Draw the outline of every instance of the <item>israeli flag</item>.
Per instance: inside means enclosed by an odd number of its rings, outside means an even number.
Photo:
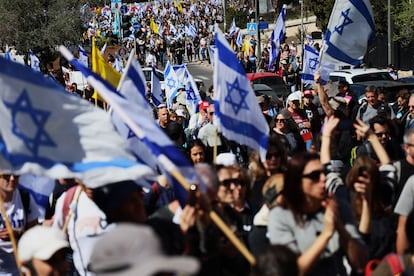
[[[168,61],[164,71],[164,80],[165,92],[167,101],[167,105],[170,106],[172,105],[174,97],[176,96],[179,85],[180,84],[177,76],[173,68],[169,62],[170,61]]]
[[[32,51],[31,49],[29,52],[30,58],[30,62],[31,68],[35,71],[40,72],[40,63],[39,59]]]
[[[82,46],[79,45],[79,62],[80,62],[86,67],[88,67],[88,57],[85,50]]]
[[[25,66],[0,58],[0,87],[0,131],[0,168],[5,171],[21,174],[29,173],[39,175],[43,175],[54,179],[61,178],[79,178],[86,185],[92,188],[113,182],[154,176],[153,171],[148,167],[138,163],[129,151],[125,142],[115,130],[107,113],[76,96],[68,93],[63,88],[41,74],[34,71]]]
[[[180,83],[185,83],[187,78],[188,71],[185,63],[180,65],[173,65],[173,68],[178,79]]]
[[[157,106],[163,103],[163,94],[160,81],[156,73],[155,67],[153,66],[152,67],[151,89],[151,97],[153,102],[155,106]]]
[[[115,62],[113,64],[113,68],[119,72],[122,73],[124,72],[124,69],[123,62],[118,54],[116,54],[115,58]],[[87,67],[86,65],[85,67]]]
[[[187,73],[186,86],[185,84],[186,90],[186,104],[187,110],[189,110],[190,115],[192,115],[196,113],[199,105],[202,100],[197,86],[195,81],[193,77],[187,69]]]
[[[303,65],[303,69],[301,78],[303,83],[308,84],[313,84],[314,82],[314,74],[318,71],[319,65],[319,52],[315,49],[309,45],[305,45],[304,52]]]
[[[256,100],[254,92],[242,66],[238,61],[220,29],[216,26],[215,41],[216,45],[215,68],[213,75],[213,80],[215,92],[215,116],[214,123],[227,139],[236,141],[240,144],[249,146],[259,152],[262,160],[265,160],[268,139],[269,127],[259,105]]]
[[[324,43],[321,52],[321,64],[328,63],[338,65],[351,65],[356,66],[360,65],[363,58],[369,46],[375,40],[375,24],[372,9],[369,0],[337,0],[332,11],[324,39]]]
[[[238,32],[237,38],[236,40],[236,44],[238,47],[242,47],[243,45],[243,34],[241,28]]]
[[[229,36],[231,36],[231,37],[236,34],[237,30],[237,28],[235,22],[235,18],[233,18],[229,31]]]
[[[176,35],[178,31],[177,30],[173,24],[170,24],[170,31],[175,35]]]
[[[11,60],[10,50],[8,45],[6,45],[5,54],[5,59],[7,60]]]
[[[24,174],[19,177],[19,187],[27,191],[31,194],[42,217],[44,217],[46,209],[49,203],[49,197],[52,193],[54,189],[55,185],[55,180],[48,177],[43,176],[39,176],[31,174]]]
[[[190,23],[187,27],[187,25],[183,28],[185,28],[184,31],[187,37],[189,37],[193,38],[197,37],[197,32],[195,28]]]
[[[214,64],[215,66],[214,62],[215,50],[215,46],[213,45],[208,45],[209,54],[210,60],[210,62],[213,68],[214,68]]]
[[[284,4],[277,20],[273,31],[271,35],[270,44],[271,48],[269,54],[269,67],[275,62],[279,54],[279,52],[280,46],[284,38],[286,30],[285,29],[286,8],[287,8],[286,4]]]
[[[97,75],[93,73],[88,69],[84,67],[76,61],[66,48],[61,47],[61,53],[66,58],[79,70],[84,74],[87,79],[95,89],[99,90],[101,95],[110,105],[114,115],[116,114],[123,121],[123,125],[127,125],[130,130],[128,133],[124,133],[124,137],[132,136],[136,136],[145,144],[144,148],[149,149],[151,154],[143,156],[150,159],[155,157],[162,169],[175,177],[178,171],[186,179],[188,183],[193,183],[198,180],[194,168],[190,163],[182,154],[176,146],[161,129],[153,119],[151,115],[151,111],[145,99],[145,79],[139,64],[132,56],[129,60],[126,72],[119,86],[119,93]],[[172,185],[178,199],[183,206],[186,204],[186,190],[180,185]]]

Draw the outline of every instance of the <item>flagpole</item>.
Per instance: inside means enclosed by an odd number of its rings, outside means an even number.
[[[255,265],[256,261],[255,258],[249,251],[246,247],[214,211],[210,211],[209,214],[210,217],[223,232],[226,236],[233,244],[237,249],[246,259],[251,265]],[[112,109],[118,114],[127,125],[136,135],[136,136],[141,139],[146,137],[140,127],[130,118],[126,112],[117,102],[113,102],[110,97],[108,92],[104,89],[100,89],[102,97],[111,104]],[[182,187],[188,191],[191,185],[188,182],[177,168],[175,164],[165,155],[161,153],[157,157],[157,159],[170,174],[179,182]],[[63,46],[60,46],[59,49],[62,55],[69,61],[74,60],[73,54],[67,49]],[[102,85],[98,80],[93,77],[89,79],[90,84],[93,86],[101,87]]]
[[[20,275],[22,275],[21,271],[21,267],[18,255],[18,252],[16,239],[14,234],[13,229],[11,225],[8,217],[7,212],[4,206],[4,201],[1,195],[0,198],[0,208],[1,214],[3,218],[8,234],[10,238],[10,241],[12,245],[14,257],[17,265],[18,270]]]

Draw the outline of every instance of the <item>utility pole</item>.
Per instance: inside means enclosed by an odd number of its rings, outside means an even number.
[[[391,64],[392,64],[392,40],[391,33],[392,35],[391,20],[391,0],[387,0],[387,40],[387,46],[388,60],[387,58],[388,64],[386,65]]]
[[[259,15],[259,1],[261,0],[255,0],[256,2],[256,6],[255,19],[257,30],[257,45],[256,50],[257,48],[256,57],[256,63],[258,63],[257,61],[261,59],[261,40],[260,35],[259,20],[260,16]]]

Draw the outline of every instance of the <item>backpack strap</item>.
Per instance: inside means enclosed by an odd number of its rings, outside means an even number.
[[[75,193],[78,187],[78,185],[75,185],[67,190],[65,196],[62,209],[63,217],[63,221],[65,222],[68,215],[69,214],[70,206],[73,200],[74,196]]]
[[[20,188],[18,188],[22,202],[26,217],[31,213],[30,204],[30,194],[27,190]]]
[[[404,270],[405,267],[402,258],[403,257],[397,254],[393,253],[385,256],[385,259],[390,267],[392,274],[396,276],[401,274]]]

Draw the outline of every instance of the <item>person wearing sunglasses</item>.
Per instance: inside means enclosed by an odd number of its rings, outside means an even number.
[[[4,204],[8,218],[13,230],[16,239],[20,237],[24,232],[24,231],[38,223],[38,219],[39,213],[33,197],[29,195],[28,206],[28,211],[25,209],[23,197],[23,192],[18,191],[19,176],[14,174],[4,173],[0,171],[0,195]],[[17,275],[19,274],[16,262],[14,257],[12,244],[4,219],[0,215],[0,275]]]
[[[390,121],[385,117],[381,115],[377,115],[372,118],[369,122],[370,129],[378,138],[380,143],[385,149],[388,155],[391,159],[393,161],[403,158],[403,152],[399,144],[395,135],[391,131],[393,128]],[[356,149],[356,157],[365,156],[369,156],[375,160],[379,161],[379,159],[372,147],[370,141],[366,140]]]
[[[291,156],[298,152],[306,150],[305,144],[294,122],[289,122],[287,116],[286,118],[285,113],[279,113],[274,120],[274,126],[272,129],[274,133],[275,133],[286,148],[289,156]]]
[[[299,255],[297,262],[301,275],[346,275],[342,259],[346,256],[351,266],[359,272],[363,271],[366,258],[366,249],[356,228],[350,208],[343,208],[342,201],[326,191],[326,177],[323,165],[318,154],[307,152],[302,152],[292,157],[288,162],[287,169],[285,174],[284,195],[286,207],[277,206],[270,210],[268,221],[268,235],[271,244],[281,244],[287,246]]]

